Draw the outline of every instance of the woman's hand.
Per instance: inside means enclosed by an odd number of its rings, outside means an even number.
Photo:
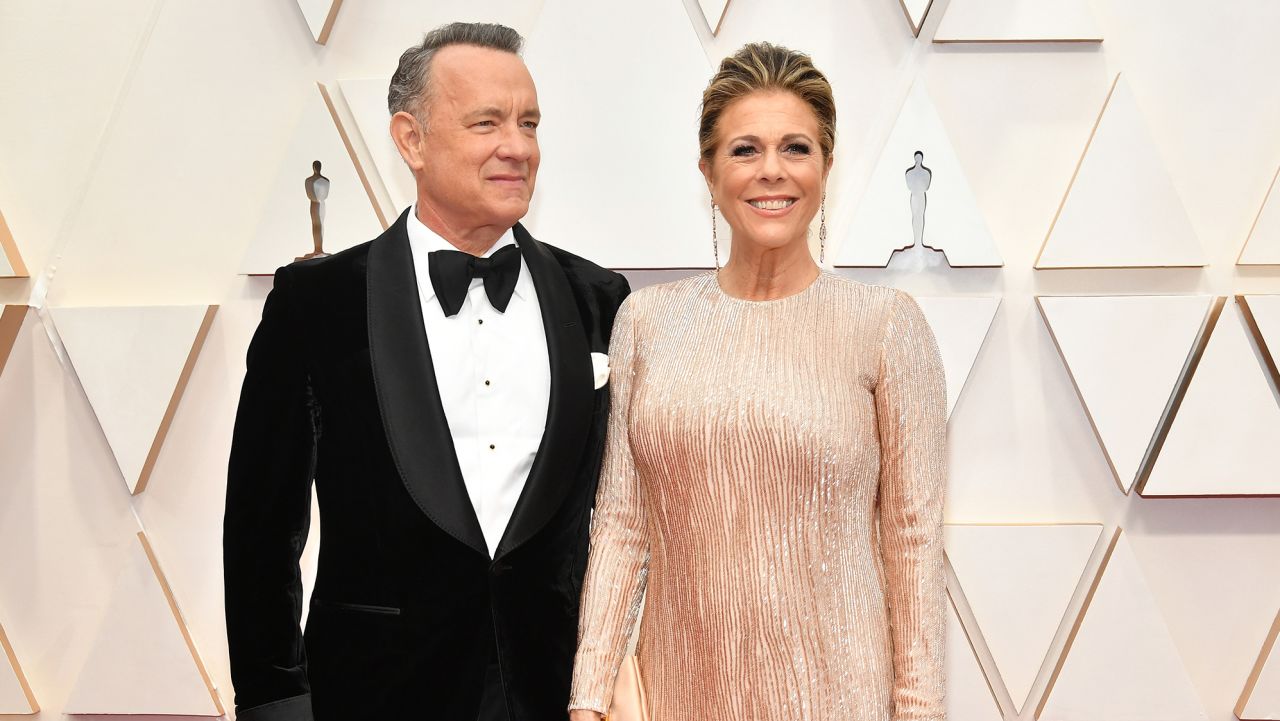
[[[576,709],[571,711],[569,717],[570,721],[602,721],[605,717],[601,714],[590,710]]]

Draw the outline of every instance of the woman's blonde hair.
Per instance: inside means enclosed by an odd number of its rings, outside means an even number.
[[[819,126],[819,144],[825,160],[831,158],[835,142],[836,109],[830,84],[825,75],[815,67],[809,55],[766,42],[746,44],[731,56],[725,58],[703,92],[699,133],[700,155],[703,160],[709,160],[715,152],[717,123],[725,108],[735,101],[757,91],[789,92],[801,99],[813,110]]]

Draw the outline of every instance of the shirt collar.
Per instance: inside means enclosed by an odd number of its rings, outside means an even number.
[[[416,264],[424,271],[428,262],[428,254],[438,250],[458,250],[455,246],[426,226],[417,216],[415,203],[409,211],[406,227],[412,254]],[[526,300],[532,296],[532,282],[526,265],[522,257],[520,272],[513,295]],[[498,250],[509,245],[517,245],[512,229],[507,229],[503,234],[481,257],[489,257]],[[424,301],[434,300],[436,293],[434,287],[429,280],[425,284],[420,282],[420,293]],[[482,280],[473,278],[471,289]],[[424,272],[419,274],[419,278],[427,277]]]

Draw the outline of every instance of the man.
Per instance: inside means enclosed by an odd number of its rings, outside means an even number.
[[[239,721],[393,719],[540,721],[565,718],[589,523],[607,414],[604,355],[617,308],[630,289],[621,276],[536,240],[517,222],[528,210],[539,162],[537,91],[519,55],[521,36],[504,26],[456,23],[437,29],[403,55],[390,87],[391,134],[416,180],[417,201],[379,238],[341,253],[280,268],[250,349],[230,460],[224,534],[226,612]],[[302,593],[297,562],[308,531],[311,480],[315,479],[321,514],[320,563],[305,634],[299,632]]]

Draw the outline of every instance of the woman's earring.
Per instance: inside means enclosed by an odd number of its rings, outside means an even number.
[[[715,267],[717,271],[720,269],[718,243],[716,221],[716,215],[717,207],[713,197],[711,207],[711,214],[713,237],[713,249],[715,260]]]
[[[825,243],[827,236],[827,228],[825,218],[825,191],[820,204],[820,225],[819,230],[820,252],[820,264],[825,262]]]

